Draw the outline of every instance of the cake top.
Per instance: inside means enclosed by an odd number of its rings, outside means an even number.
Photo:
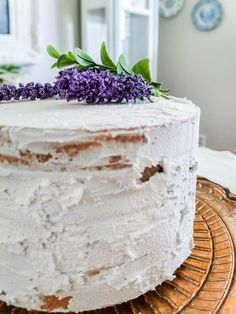
[[[94,130],[122,128],[133,128],[142,126],[149,127],[147,126],[165,125],[173,122],[184,121],[192,118],[199,112],[199,108],[194,105],[189,101],[185,99],[181,99],[172,97],[168,100],[160,97],[152,97],[153,102],[146,101],[133,104],[117,104],[89,105],[84,103],[72,102],[67,103],[63,100],[50,99],[50,100],[11,102],[0,104],[0,126],[7,126],[25,128],[54,129],[73,129]]]
[[[76,129],[93,131],[108,129],[145,127],[163,125],[175,122],[188,120],[195,116],[198,110],[193,104],[185,99],[179,99],[168,96],[168,90],[163,89],[161,83],[152,81],[149,59],[143,59],[137,62],[132,68],[128,66],[125,58],[122,54],[116,63],[110,57],[104,42],[100,51],[101,63],[97,63],[91,56],[79,48],[62,55],[53,47],[49,45],[47,49],[50,56],[57,60],[52,67],[67,68],[60,71],[53,84],[29,83],[25,85],[21,84],[17,87],[13,85],[0,85],[0,126],[26,128],[70,130]]]

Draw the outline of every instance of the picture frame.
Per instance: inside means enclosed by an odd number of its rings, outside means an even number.
[[[39,28],[39,0],[0,0],[0,8],[2,8],[0,16],[1,21],[0,22],[0,64],[5,64],[28,65],[36,63],[40,58],[40,35],[38,30]]]

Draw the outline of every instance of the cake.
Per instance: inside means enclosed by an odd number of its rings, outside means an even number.
[[[199,116],[199,109],[188,100],[170,97],[170,99],[154,98],[152,103],[147,101],[128,104],[91,105],[61,100],[24,101],[4,103],[0,105],[0,293],[1,300],[18,307],[49,312],[77,312],[101,308],[131,300],[154,288],[166,280],[172,280],[176,270],[190,254],[193,244],[193,224],[195,212],[195,201]]]

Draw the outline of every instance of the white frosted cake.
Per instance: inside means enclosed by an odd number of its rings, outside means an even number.
[[[158,98],[152,103],[105,105],[94,105],[70,103],[61,100],[27,101],[0,104],[0,299],[18,307],[53,312],[76,312],[101,308],[131,300],[154,288],[166,280],[171,280],[175,271],[189,255],[193,244],[192,237],[194,220],[199,118],[199,109],[188,100],[172,98],[168,100]]]

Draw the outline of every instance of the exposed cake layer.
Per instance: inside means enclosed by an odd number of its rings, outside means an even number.
[[[123,302],[141,295],[167,279],[171,279],[174,272],[189,255],[192,247],[192,231],[194,215],[195,179],[199,118],[199,109],[185,100],[159,100],[149,104],[92,106],[73,104],[66,104],[60,101],[30,102],[0,105],[0,218],[0,283],[1,299],[11,304],[31,309],[68,312],[94,309]]]

